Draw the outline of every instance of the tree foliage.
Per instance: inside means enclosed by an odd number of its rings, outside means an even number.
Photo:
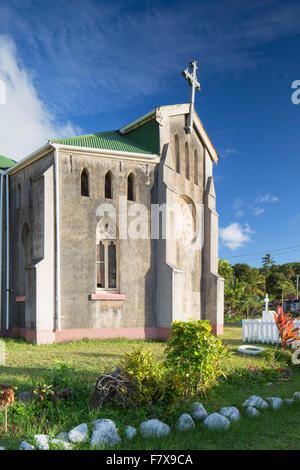
[[[225,279],[224,292],[224,310],[227,315],[232,318],[253,317],[256,313],[260,314],[263,308],[263,300],[267,292],[270,299],[282,303],[288,294],[296,294],[296,274],[300,274],[300,263],[288,263],[281,265],[277,265],[269,253],[262,258],[262,266],[258,268],[253,268],[245,263],[239,263],[232,266],[228,260],[224,259],[219,259],[219,274]]]

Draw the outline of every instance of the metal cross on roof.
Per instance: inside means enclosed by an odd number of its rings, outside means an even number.
[[[199,92],[201,90],[200,85],[200,84],[197,79],[196,72],[198,68],[197,65],[197,61],[193,60],[195,61],[189,63],[189,68],[186,68],[182,73],[183,77],[188,81],[189,87],[189,97],[190,109],[189,114],[187,119],[186,130],[187,133],[191,133],[193,128],[193,114],[194,110],[195,92],[196,88]]]

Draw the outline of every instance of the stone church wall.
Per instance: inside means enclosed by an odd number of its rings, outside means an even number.
[[[171,205],[185,203],[196,206],[199,216],[201,237],[199,249],[193,249],[191,245],[180,240],[161,240],[159,244],[159,259],[158,274],[159,278],[157,294],[158,316],[159,327],[167,327],[173,320],[187,320],[191,318],[201,318],[201,289],[202,267],[202,238],[203,224],[202,220],[203,206],[203,146],[195,130],[190,134],[185,133],[185,115],[171,116],[161,131],[161,146],[167,145],[167,149],[165,161],[160,169],[161,173],[159,188],[159,200]],[[176,171],[176,160],[175,135],[177,135],[179,144],[180,172]],[[186,169],[185,147],[187,143],[189,151],[189,178],[187,178]],[[198,176],[195,181],[194,154],[196,149],[198,157]],[[168,292],[168,298],[165,297]]]
[[[54,304],[54,267],[53,263],[54,253],[53,185],[53,152],[10,175],[10,305],[10,328],[19,329],[20,335],[26,328],[30,337],[35,335],[34,330],[39,329],[47,330],[53,328]],[[4,256],[3,261],[3,285],[6,285],[5,275],[6,271],[6,260]],[[6,311],[5,296],[2,298],[2,312]],[[39,310],[39,318],[36,317]],[[5,239],[6,231],[3,236]]]
[[[119,197],[122,197],[129,211],[134,202],[127,201],[127,177],[131,172],[134,176],[136,198],[135,203],[143,204],[150,210],[151,199],[154,186],[155,165],[122,158],[122,160],[113,157],[99,156],[73,152],[72,155],[60,152],[60,211],[61,281],[62,331],[69,330],[69,338],[82,333],[82,329],[95,329],[95,335],[100,335],[103,328],[103,336],[111,334],[115,336],[124,336],[125,328],[129,334],[142,336],[141,332],[146,328],[155,328],[154,306],[155,286],[154,253],[149,239],[119,239],[119,293],[125,295],[125,300],[91,300],[91,296],[96,293],[96,227],[101,218],[96,215],[98,206],[113,203],[117,214],[117,226],[119,213],[124,211],[120,208]],[[80,185],[81,171],[86,168],[89,178],[89,197],[81,196]],[[108,170],[112,174],[112,199],[105,199],[105,175]],[[129,222],[133,219],[129,217]]]

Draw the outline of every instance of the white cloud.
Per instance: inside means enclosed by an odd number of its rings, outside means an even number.
[[[220,228],[219,233],[220,238],[225,246],[226,246],[232,250],[235,250],[243,246],[247,243],[252,241],[250,235],[255,232],[250,228],[249,224],[246,224],[243,226],[237,223],[232,223],[224,228]]]
[[[238,151],[236,149],[232,148],[228,148],[224,150],[221,155],[222,155],[222,158],[225,158],[231,155],[237,155],[238,153]]]
[[[255,216],[258,216],[264,213],[265,211],[265,209],[261,207],[254,207],[253,206],[252,211]]]
[[[241,217],[246,213],[242,210],[237,210],[235,213],[235,217],[237,218]]]
[[[267,202],[272,203],[279,202],[279,198],[278,197],[273,195],[269,193],[262,196],[261,196],[255,201],[258,203],[265,203]]]
[[[234,202],[233,201],[232,207],[234,210],[239,209],[244,205],[244,203],[241,199],[237,197]]]
[[[80,129],[69,122],[65,123],[55,123],[55,117],[47,108],[43,102],[38,96],[36,89],[33,83],[32,78],[19,61],[15,45],[11,39],[6,36],[0,35],[0,78],[5,84],[6,91],[5,104],[0,104],[0,154],[19,160],[27,155],[52,138],[66,136],[70,136],[80,132]]]

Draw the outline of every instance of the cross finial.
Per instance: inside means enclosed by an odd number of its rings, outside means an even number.
[[[195,96],[195,92],[196,88],[199,92],[201,90],[200,85],[200,84],[197,79],[196,72],[198,68],[197,65],[197,61],[193,60],[195,61],[189,63],[189,68],[186,68],[182,73],[183,77],[188,81],[189,87],[189,97],[190,109],[189,114],[187,119],[186,130],[187,133],[191,133],[193,128],[193,116]]]

